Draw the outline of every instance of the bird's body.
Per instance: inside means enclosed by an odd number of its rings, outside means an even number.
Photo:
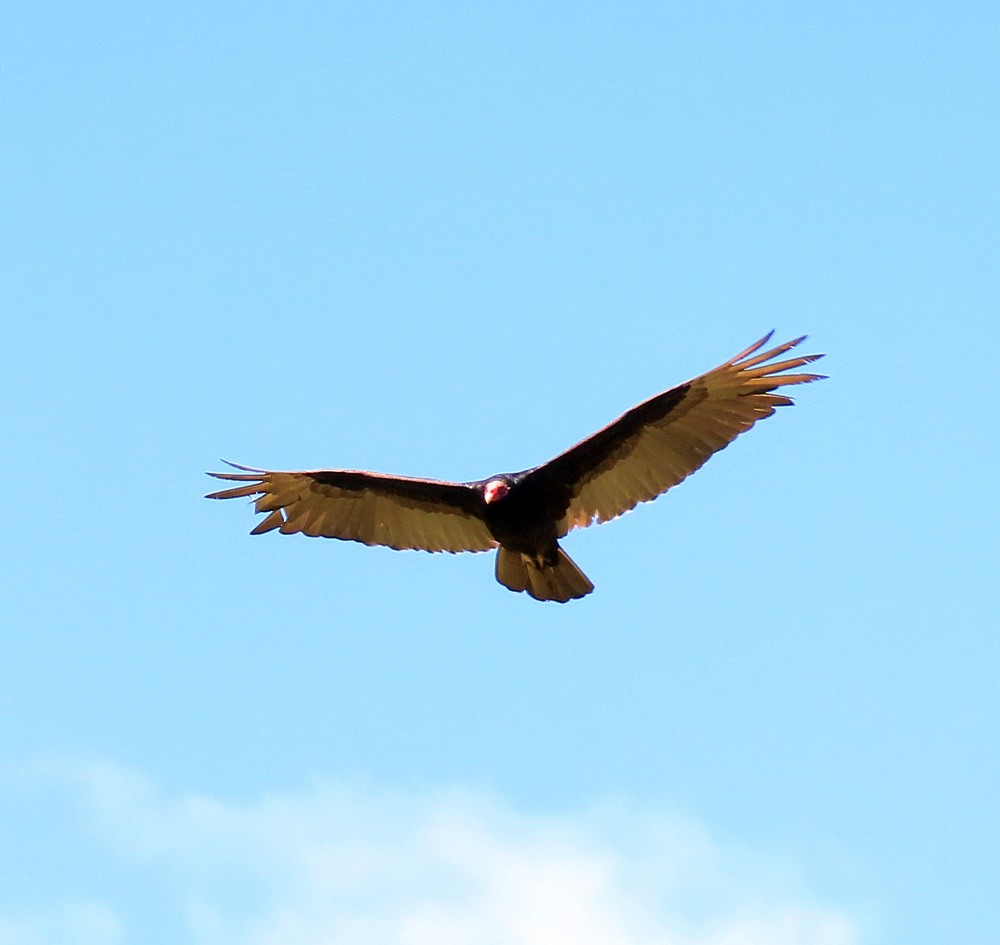
[[[570,499],[568,490],[559,488],[560,484],[540,481],[532,477],[533,470],[507,475],[501,480],[507,487],[502,497],[486,503],[484,519],[492,535],[499,544],[512,550],[527,553],[537,553],[555,544],[560,536],[557,524]]]
[[[563,601],[587,595],[594,587],[557,543],[572,529],[610,520],[673,487],[758,420],[793,401],[774,389],[819,379],[819,374],[789,373],[817,359],[820,355],[799,356],[780,362],[773,360],[802,341],[802,337],[755,356],[770,334],[718,368],[641,403],[604,428],[543,465],[524,471],[466,483],[409,478],[355,470],[272,472],[237,466],[241,473],[210,473],[213,477],[245,484],[210,494],[210,498],[255,497],[255,511],[269,513],[252,534],[274,530],[355,541],[401,549],[455,552],[497,550],[496,579],[513,591],[526,591],[536,599]]]

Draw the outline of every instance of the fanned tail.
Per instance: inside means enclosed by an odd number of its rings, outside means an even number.
[[[524,554],[501,546],[496,559],[496,577],[499,583],[516,592],[524,591],[537,600],[562,602],[583,597],[594,590],[594,586],[561,547],[556,547],[554,556]]]

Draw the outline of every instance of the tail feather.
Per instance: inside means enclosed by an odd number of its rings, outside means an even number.
[[[525,591],[535,599],[563,602],[582,597],[593,591],[594,586],[562,548],[557,547],[554,563],[547,562],[540,557],[511,550],[501,546],[496,559],[496,575],[498,582],[516,592]]]

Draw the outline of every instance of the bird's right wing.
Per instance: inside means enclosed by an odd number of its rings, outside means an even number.
[[[308,536],[337,538],[398,549],[416,549],[435,552],[485,551],[497,546],[481,516],[485,505],[481,492],[471,485],[350,470],[275,472],[234,465],[241,473],[208,473],[215,478],[244,484],[207,495],[217,499],[254,497],[256,513],[269,513],[250,533],[259,534],[276,529],[285,534],[300,532]]]

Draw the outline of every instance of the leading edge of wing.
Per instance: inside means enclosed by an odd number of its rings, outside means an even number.
[[[434,479],[402,476],[365,470],[338,469],[324,470],[273,471],[243,465],[222,459],[223,463],[235,469],[241,470],[241,474],[222,472],[205,472],[211,477],[226,481],[235,481],[261,484],[269,476],[283,475],[307,477],[318,483],[344,489],[358,491],[368,488],[384,487],[384,492],[426,500],[435,497],[447,501],[459,508],[476,514],[480,510],[482,501],[475,488],[476,483],[463,483]],[[240,487],[207,494],[205,498],[219,499],[249,496],[264,490]]]

